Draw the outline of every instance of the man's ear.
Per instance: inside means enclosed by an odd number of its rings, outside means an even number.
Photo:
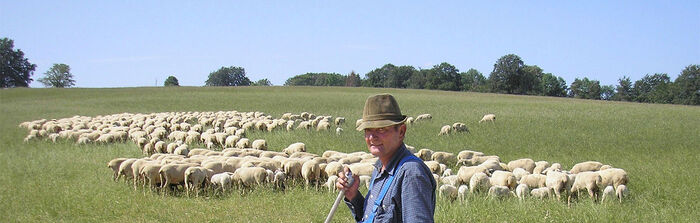
[[[405,134],[407,130],[407,127],[405,123],[404,123],[399,126],[399,130],[400,138],[403,140],[405,138]]]

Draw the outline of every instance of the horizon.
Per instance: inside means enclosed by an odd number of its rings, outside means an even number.
[[[407,65],[420,69],[428,69],[443,62],[453,64],[461,73],[473,68],[488,78],[497,59],[508,54],[519,55],[526,65],[536,65],[548,73],[564,78],[568,87],[575,78],[597,80],[603,85],[617,85],[617,79],[627,75],[634,82],[648,74],[665,73],[674,81],[686,66],[700,63],[700,1],[667,2],[657,1],[640,3],[631,1],[583,3],[537,2],[502,2],[492,3],[452,1],[436,3],[374,2],[367,1],[347,3],[301,2],[276,2],[268,4],[256,2],[221,3],[217,2],[118,2],[60,2],[23,1],[0,3],[0,25],[4,31],[2,36],[14,40],[14,50],[21,49],[29,61],[37,65],[30,87],[43,87],[37,80],[55,63],[69,64],[78,88],[160,87],[168,76],[175,76],[182,86],[203,86],[209,74],[222,67],[237,66],[245,69],[247,77],[253,81],[266,78],[279,87],[289,78],[306,73],[335,73],[346,75],[355,70],[363,79],[367,73],[389,63],[399,66]]]

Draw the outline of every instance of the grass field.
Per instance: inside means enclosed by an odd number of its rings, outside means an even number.
[[[347,118],[344,135],[336,136],[334,132],[280,131],[269,133],[252,132],[248,138],[265,138],[271,150],[280,150],[293,142],[305,142],[308,151],[319,154],[329,149],[347,152],[367,150],[362,135],[353,128],[355,120],[361,117],[364,101],[369,95],[386,92],[395,94],[403,113],[413,116],[424,113],[432,114],[433,120],[410,126],[405,143],[421,148],[453,152],[469,149],[500,156],[504,162],[520,158],[558,162],[566,169],[581,161],[594,160],[624,169],[629,173],[631,196],[621,204],[612,203],[596,204],[585,198],[568,208],[565,203],[552,200],[489,200],[480,195],[461,203],[438,199],[435,216],[437,222],[695,222],[700,218],[700,107],[628,103],[560,98],[419,90],[356,88],[295,87],[241,87],[231,88],[176,87],[166,88],[72,89],[0,89],[0,201],[0,222],[211,222],[322,222],[337,194],[294,187],[284,192],[261,187],[249,194],[232,193],[192,198],[183,195],[165,196],[146,190],[135,190],[125,182],[113,182],[106,162],[117,157],[144,157],[132,142],[107,145],[79,145],[65,141],[54,143],[43,141],[21,142],[28,131],[17,126],[20,122],[40,119],[65,118],[77,115],[92,116],[122,113],[145,113],[179,111],[261,111],[277,117],[286,112],[299,113],[306,111],[321,115],[343,116]],[[437,137],[440,126],[462,121],[468,125],[471,133]],[[352,222],[349,210],[341,206],[334,222]],[[486,113],[497,114],[497,123],[477,124],[478,120]]]

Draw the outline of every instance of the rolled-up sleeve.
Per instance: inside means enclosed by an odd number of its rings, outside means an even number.
[[[401,186],[401,214],[402,222],[434,222],[435,198],[435,192],[436,184],[432,178],[432,174],[415,163],[407,163],[406,171]]]
[[[359,191],[355,197],[354,197],[352,201],[348,201],[346,197],[344,200],[347,206],[348,206],[356,221],[357,222],[361,221],[364,214],[364,198],[360,192]]]

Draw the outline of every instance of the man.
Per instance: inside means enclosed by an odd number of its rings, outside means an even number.
[[[366,197],[362,196],[358,190],[359,184],[359,176],[353,175],[353,184],[349,185],[344,173],[339,173],[339,177],[336,187],[345,191],[345,201],[358,222],[434,222],[435,198],[436,183],[429,169],[422,161],[407,150],[403,142],[407,128],[405,124],[406,116],[401,114],[398,104],[392,95],[386,94],[370,96],[366,101],[362,117],[363,121],[356,130],[365,132],[365,138],[369,151],[378,158],[370,182],[370,189]],[[350,170],[346,167],[345,172]]]

